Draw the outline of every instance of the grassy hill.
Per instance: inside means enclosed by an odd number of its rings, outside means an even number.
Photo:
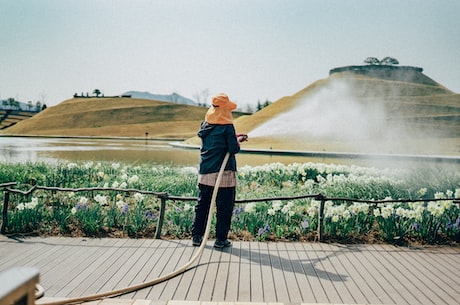
[[[145,137],[146,132],[151,137],[176,138],[186,138],[194,136],[208,108],[141,99],[125,98],[115,98],[78,98],[67,100],[54,107],[50,107],[31,118],[23,121],[3,131],[4,134],[23,135],[41,135],[84,136],[107,137],[111,136],[124,137]]]
[[[284,97],[252,115],[234,113],[236,131],[250,134],[249,142],[244,144],[247,148],[280,149],[318,151],[335,151],[381,153],[400,153],[460,155],[460,95],[449,90],[420,72],[411,71],[411,77],[406,79],[405,74],[398,71],[397,77],[392,77],[391,72],[386,71],[384,76],[372,72],[358,73],[351,71],[334,72],[327,78],[316,81],[293,95]],[[24,120],[0,132],[4,134],[17,135],[32,135],[116,137],[145,137],[147,132],[149,137],[187,139],[184,143],[198,145],[199,141],[195,134],[208,108],[133,98],[77,98],[64,101],[55,107],[50,107],[29,119]],[[311,135],[309,129],[302,129],[302,123],[318,119],[318,124],[325,123],[320,129],[334,129],[335,136],[329,134]],[[368,136],[351,137],[346,134],[347,127],[366,117],[370,123],[355,126],[368,132]],[[268,133],[264,135],[252,137],[253,131],[287,124],[291,125],[284,134]],[[357,105],[365,110],[357,117],[350,117],[346,103]],[[321,108],[314,118],[311,111],[316,102]],[[334,113],[334,121],[327,121],[327,117]],[[283,115],[289,118],[280,120]],[[381,114],[376,114],[378,108]]]

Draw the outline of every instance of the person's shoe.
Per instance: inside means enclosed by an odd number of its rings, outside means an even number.
[[[200,246],[202,242],[202,237],[197,235],[195,236],[193,236],[192,239],[192,245],[195,246]]]
[[[231,242],[229,239],[227,239],[223,241],[219,240],[217,240],[215,241],[214,246],[216,248],[221,248],[230,247],[232,243]]]

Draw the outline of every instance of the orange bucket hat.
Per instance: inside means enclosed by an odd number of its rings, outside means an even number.
[[[214,96],[212,100],[212,104],[208,110],[205,117],[206,122],[210,124],[217,124],[221,125],[228,124],[233,124],[233,118],[231,112],[238,106],[234,102],[230,101],[227,95],[223,93],[221,93],[215,96]]]

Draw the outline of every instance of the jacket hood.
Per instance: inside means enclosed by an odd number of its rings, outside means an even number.
[[[197,134],[200,138],[204,138],[205,137],[213,130],[215,126],[208,123],[209,122],[203,121]]]

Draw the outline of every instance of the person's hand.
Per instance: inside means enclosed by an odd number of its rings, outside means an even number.
[[[238,134],[236,135],[238,140],[240,143],[248,140],[248,135],[246,134]]]

